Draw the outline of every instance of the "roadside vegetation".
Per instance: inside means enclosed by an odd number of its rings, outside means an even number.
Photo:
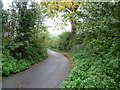
[[[51,49],[68,53],[73,61],[73,67],[66,81],[63,82],[62,88],[116,88],[116,89],[120,88],[120,71],[119,73],[120,67],[120,19],[118,15],[120,14],[120,2],[42,2],[39,4],[32,1],[28,2],[13,2],[10,9],[6,10],[2,9],[2,2],[0,2],[0,7],[1,7],[0,11],[2,12],[2,23],[2,53],[0,53],[0,57],[2,54],[2,67],[2,72],[0,72],[3,76],[8,76],[13,73],[17,73],[24,70],[28,68],[33,64],[37,63],[44,59],[48,57],[47,51],[47,47],[51,48]],[[45,18],[51,18],[58,17],[61,12],[64,25],[67,21],[71,23],[71,32],[64,32],[56,37],[50,37],[46,26],[44,26],[43,21]]]
[[[89,3],[85,2],[83,3],[77,3],[76,6],[77,4],[79,8],[78,12],[77,10],[73,13],[72,14],[73,19],[71,20],[76,23],[74,27],[74,31],[70,32],[65,32],[55,38],[51,38],[49,42],[51,48],[66,52],[71,56],[74,63],[73,68],[70,72],[68,78],[64,83],[63,81],[63,86],[60,88],[116,88],[118,89],[120,85],[120,71],[119,73],[120,65],[120,28],[119,23],[120,25],[120,19],[118,16],[120,13],[120,4],[119,2],[113,3],[93,2]],[[71,17],[69,17],[71,13],[67,13],[63,15],[64,19],[69,18],[69,21]]]
[[[2,40],[2,65],[3,63],[2,70],[2,75],[7,76],[11,74],[12,73],[17,73],[24,70],[28,68],[33,64],[40,62],[42,60],[43,60],[48,57],[46,46],[47,46],[47,40],[48,36],[47,29],[43,24],[43,18],[44,18],[42,9],[41,8],[37,3],[31,1],[29,5],[28,2],[13,2],[10,9],[8,10],[6,10],[2,9],[2,32],[3,37]],[[2,2],[1,5],[2,7]]]

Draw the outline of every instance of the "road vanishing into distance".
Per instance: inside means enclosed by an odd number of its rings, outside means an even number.
[[[3,80],[2,83],[2,88],[58,88],[60,87],[62,82],[67,79],[67,77],[71,68],[71,63],[68,58],[63,55],[62,54],[48,49],[48,51],[49,57],[47,59],[40,62],[36,64],[35,64],[28,69],[17,74],[14,74],[8,77],[3,77],[2,80]]]

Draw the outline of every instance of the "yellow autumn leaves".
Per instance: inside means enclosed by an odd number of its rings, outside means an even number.
[[[58,9],[60,11],[65,10],[65,6],[59,6]]]
[[[48,5],[48,14],[52,13],[54,10],[61,11],[59,12],[66,10],[66,8],[70,8],[71,12],[72,13],[76,12],[74,11],[74,7],[75,9],[78,4],[79,3],[74,2],[49,2]]]

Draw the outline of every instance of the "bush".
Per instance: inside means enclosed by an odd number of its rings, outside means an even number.
[[[48,54],[46,53],[45,52],[43,57],[42,55],[40,56],[39,54],[39,57],[35,56],[38,58],[34,58],[30,60],[28,59],[29,60],[25,59],[19,59],[19,60],[13,57],[9,54],[9,51],[6,51],[3,55],[2,60],[3,64],[2,69],[2,75],[4,76],[8,76],[12,73],[17,73],[27,69],[33,64],[40,62],[42,60],[43,60],[48,57]]]
[[[81,52],[74,54],[73,54],[72,58],[75,63],[74,62],[74,66],[69,75],[67,81],[63,82],[63,84],[62,88],[119,88],[119,83],[118,79],[120,78],[119,75],[120,74],[118,68],[119,70],[119,62],[118,58],[109,56],[110,55],[106,55],[104,59],[103,58],[99,58],[98,56],[98,58],[90,55],[86,52],[85,51],[81,51]]]
[[[2,60],[3,62],[3,70],[2,74],[7,76],[11,74],[9,73],[17,73],[30,67],[31,65],[36,63],[47,58],[48,54],[47,53],[46,44],[47,32],[46,27],[42,24],[44,16],[42,14],[44,11],[41,7],[40,5],[33,1],[32,2],[31,0],[29,5],[28,2],[15,2],[13,1],[10,9],[8,10],[1,10],[3,11],[2,15],[3,19],[2,21],[3,33],[3,48],[2,46],[3,54]],[[11,35],[6,35],[5,37],[5,33],[11,33]],[[30,8],[27,8],[28,7]]]

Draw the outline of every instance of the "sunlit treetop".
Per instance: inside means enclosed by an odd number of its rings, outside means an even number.
[[[74,13],[78,7],[78,3],[76,2],[65,2],[65,0],[61,0],[61,2],[42,2],[42,5],[44,5],[48,8],[47,9],[48,14],[54,13],[60,11],[58,12],[63,12]]]

